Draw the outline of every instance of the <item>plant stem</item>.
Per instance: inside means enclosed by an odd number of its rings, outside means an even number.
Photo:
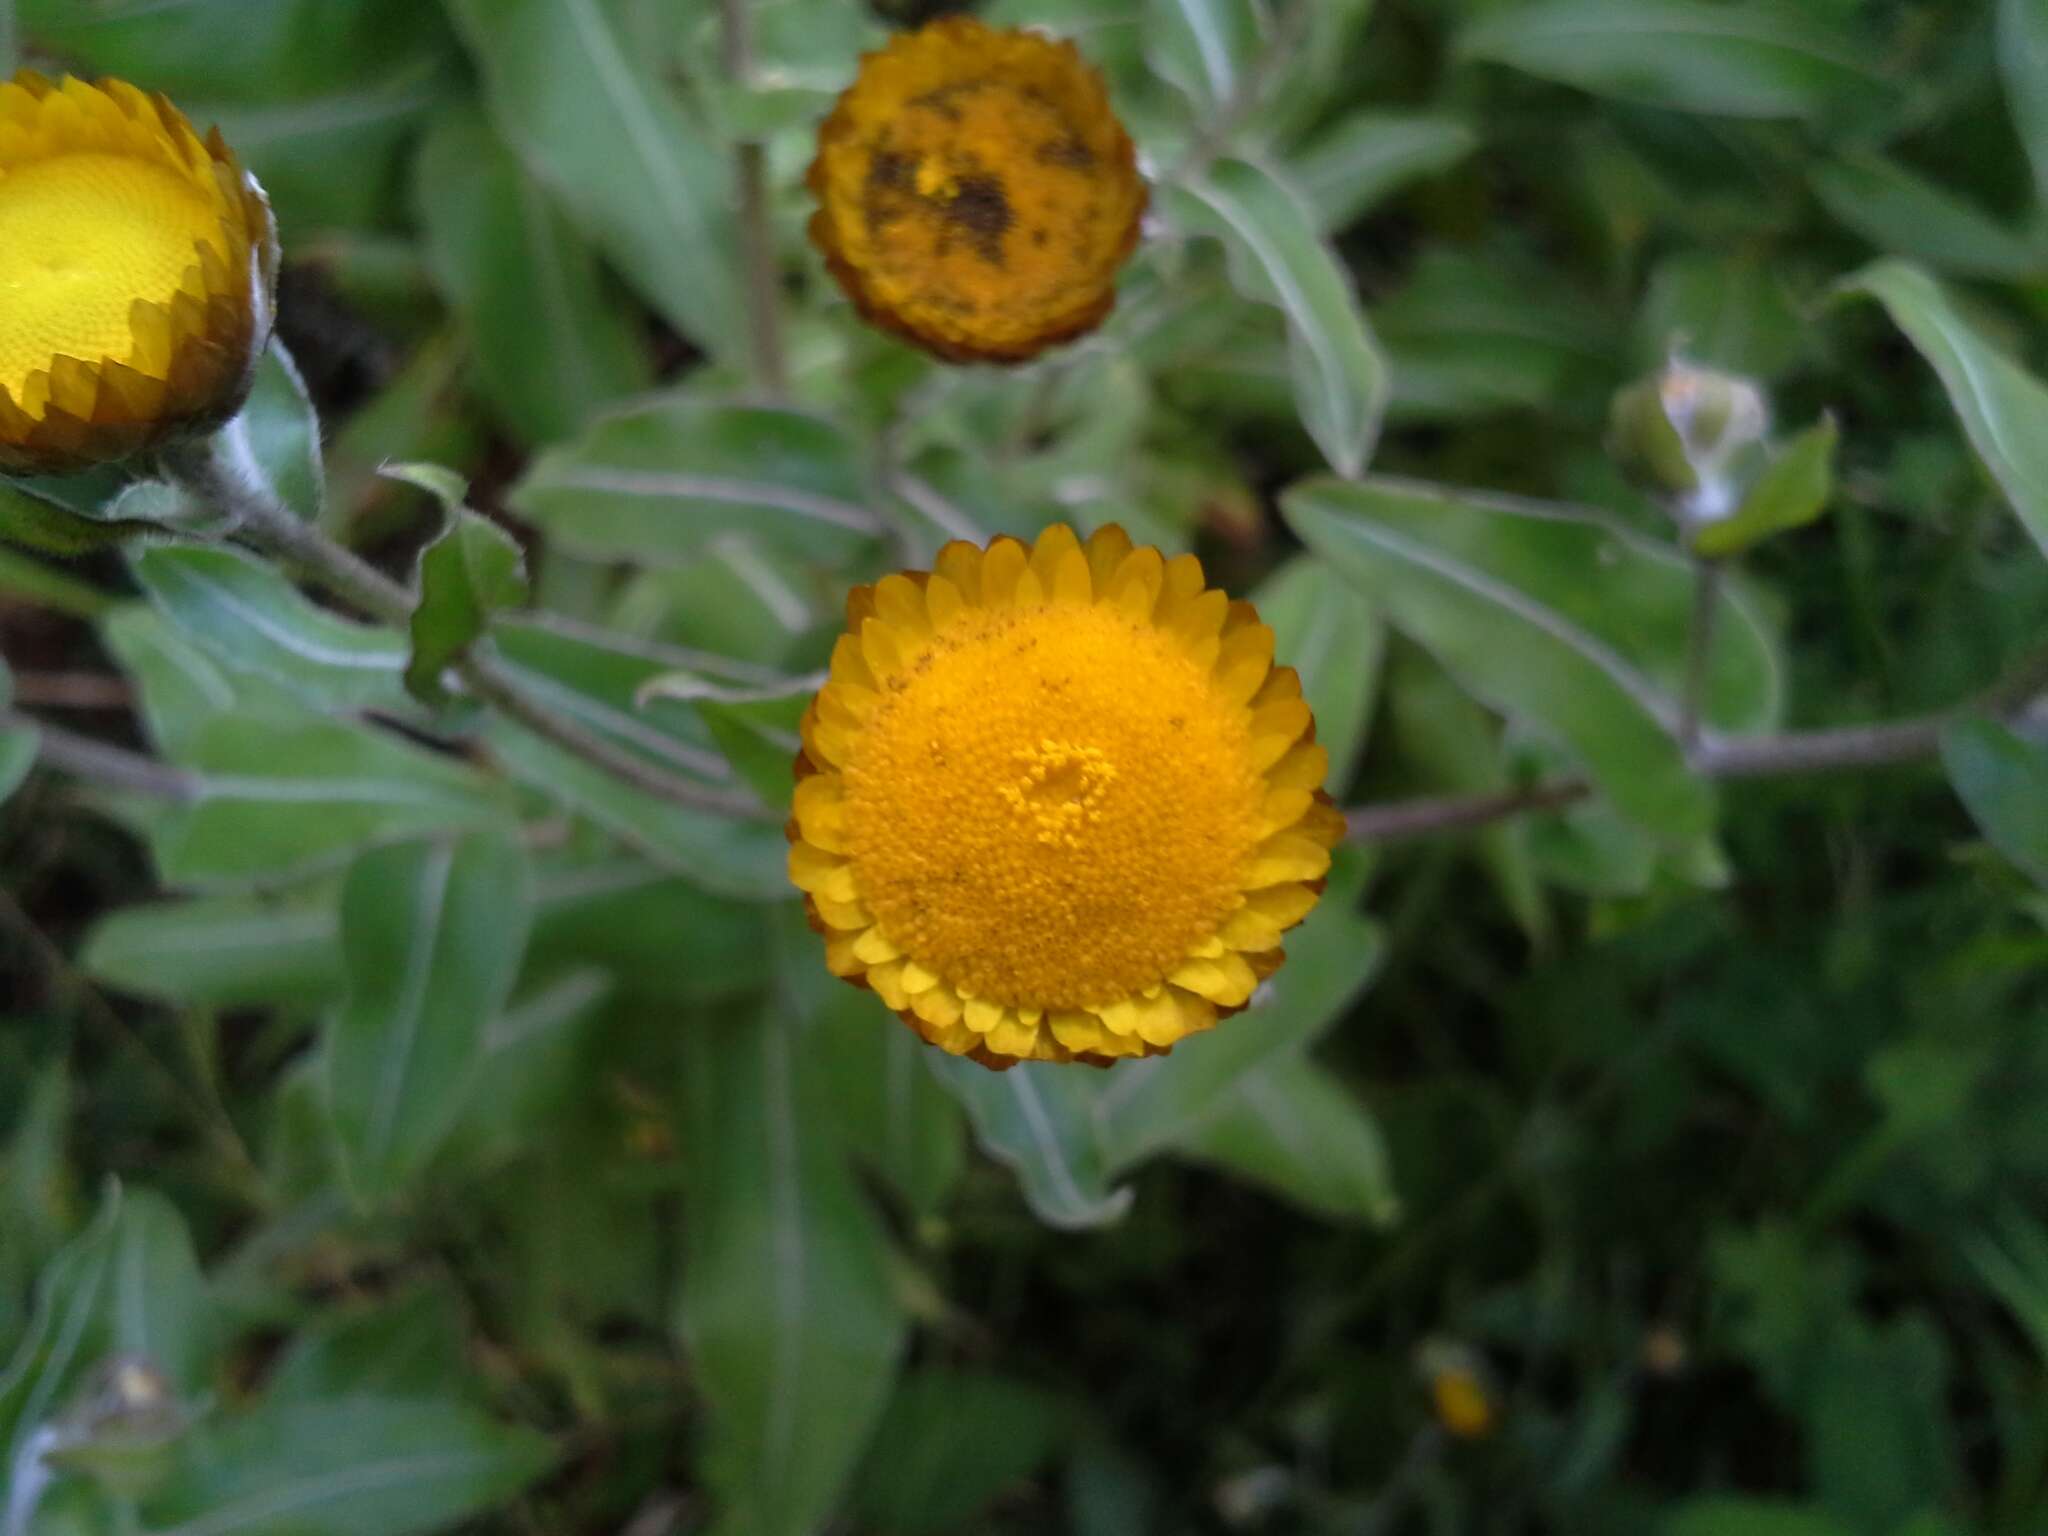
[[[785,401],[789,392],[782,340],[780,274],[770,208],[765,147],[756,139],[738,141],[734,148],[734,169],[738,198],[744,276],[754,380],[761,397],[773,404]],[[724,69],[729,87],[744,90],[753,79],[753,44],[749,0],[721,0]]]
[[[1705,713],[1721,587],[1721,568],[1717,562],[1694,557],[1695,584],[1679,718],[1676,734],[1680,744],[1690,751],[1700,743]]]
[[[402,629],[408,627],[417,601],[411,590],[385,575],[296,515],[208,443],[177,453],[166,461],[165,471],[227,514],[239,539],[296,567],[338,597],[372,617]],[[735,817],[763,818],[770,814],[754,796],[706,785],[669,773],[534,699],[501,659],[481,647],[458,659],[454,668],[473,694],[532,732],[651,796],[690,808]]]
[[[198,798],[202,785],[198,776],[159,761],[47,723],[27,714],[0,711],[0,729],[32,729],[38,736],[37,760],[40,764],[106,788],[181,802]]]
[[[1697,739],[1686,750],[1688,765],[1700,777],[1717,780],[1780,776],[1880,766],[1924,759],[1938,753],[1943,732],[1957,720],[1974,714],[2005,718],[2022,710],[2048,689],[2048,649],[2027,658],[1993,686],[1958,708],[1897,721],[1742,737]],[[1347,842],[1382,843],[1482,826],[1511,817],[1561,808],[1593,794],[1594,786],[1581,776],[1543,781],[1517,790],[1458,796],[1433,797],[1358,807],[1348,812]]]

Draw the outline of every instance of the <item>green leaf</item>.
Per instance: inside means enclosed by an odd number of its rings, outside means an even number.
[[[672,395],[631,407],[597,420],[580,439],[542,453],[508,498],[513,509],[540,526],[564,548],[589,558],[675,565],[695,559],[721,534],[746,533],[768,544],[827,563],[843,562],[870,547],[880,528],[854,443],[841,428],[823,418],[795,411],[724,404]]]
[[[616,991],[610,975],[588,964],[562,972],[523,991],[487,1027],[475,1077],[462,1112],[447,1141],[447,1157],[464,1173],[489,1165],[507,1163],[531,1153],[535,1125],[560,1124],[586,1082],[594,1033]]]
[[[557,855],[540,863],[535,873],[536,919],[528,950],[528,972],[541,975],[595,965],[602,966],[628,995],[670,1003],[723,1000],[760,989],[770,977],[763,922],[766,908],[719,898],[668,870],[631,855],[609,854],[596,858]]]
[[[1356,223],[1406,183],[1442,174],[1479,148],[1479,134],[1462,119],[1433,113],[1388,113],[1368,110],[1349,114],[1319,134],[1289,160],[1289,173],[1318,214],[1323,230],[1337,233]]]
[[[160,871],[168,883],[286,878],[319,867],[377,840],[489,825],[506,815],[497,788],[465,764],[407,745],[388,734],[335,721],[231,714],[202,723],[177,747],[179,761],[200,774],[198,798],[170,813],[152,840]]]
[[[331,900],[290,903],[246,895],[136,905],[102,916],[87,935],[78,959],[81,969],[103,983],[132,994],[188,1006],[220,1008],[322,1003],[338,995],[344,982],[339,947],[339,915]]]
[[[0,804],[4,804],[24,782],[34,765],[41,743],[41,733],[30,723],[0,727]]]
[[[270,0],[253,10],[240,0],[106,0],[83,9],[66,0],[17,0],[22,28],[43,50],[91,63],[93,74],[108,73],[150,82],[151,88],[193,97],[217,94],[229,98],[273,100],[314,93],[383,69],[443,44],[446,25],[432,9],[408,0]]]
[[[1393,1187],[1386,1146],[1375,1121],[1335,1077],[1299,1055],[1285,1055],[1268,1061],[1240,1076],[1223,1097],[1215,1113],[1176,1141],[1178,1149],[1263,1185],[1298,1205],[1339,1220],[1361,1220],[1375,1226],[1390,1226],[1400,1218],[1400,1203]]]
[[[1808,1506],[1784,1502],[1727,1497],[1695,1500],[1678,1509],[1659,1527],[1659,1536],[1851,1536],[1850,1529]]]
[[[1346,477],[1361,474],[1376,444],[1390,386],[1386,364],[1370,331],[1348,272],[1318,233],[1316,221],[1299,194],[1268,171],[1250,162],[1227,159],[1214,163],[1199,181],[1175,192],[1170,203],[1189,230],[1222,240],[1234,281],[1245,297],[1278,307],[1287,319],[1294,395],[1305,426],[1333,469]]]
[[[1681,555],[1634,539],[1603,520],[1556,506],[1450,492],[1409,482],[1377,480],[1361,486],[1312,481],[1289,492],[1282,504],[1294,529],[1461,682],[1496,711],[1535,723],[1572,749],[1625,816],[1671,842],[1686,840],[1706,830],[1713,806],[1709,789],[1691,776],[1673,735],[1675,693],[1684,675],[1694,577]],[[1743,731],[1767,728],[1778,713],[1780,681],[1773,647],[1745,600],[1726,592],[1707,687],[1707,719]]]
[[[723,1506],[721,1528],[764,1536],[801,1536],[817,1528],[832,1508],[881,1411],[906,1337],[906,1321],[891,1290],[886,1243],[833,1132],[828,1093],[785,1002],[760,1013],[742,1010],[700,1018],[686,1034],[691,1221],[688,1225],[679,1321],[712,1422],[701,1476]]]
[[[1245,76],[1255,65],[1264,43],[1265,20],[1261,9],[1253,0],[1147,0],[1143,25],[1146,56],[1156,74],[1182,91],[1201,113],[1211,113],[1236,100],[1246,87]]]
[[[1032,1210],[1049,1225],[1071,1231],[1113,1224],[1127,1212],[1134,1195],[1128,1187],[1112,1188],[1110,1163],[1097,1129],[1096,1104],[1104,1088],[1092,1074],[1084,1075],[1068,1065],[1026,1062],[996,1073],[973,1061],[934,1050],[928,1056],[931,1071],[965,1108],[983,1151],[1012,1169]]]
[[[42,559],[0,548],[0,597],[89,621],[98,620],[118,605],[119,599],[88,580],[81,580],[61,572]],[[5,507],[13,492],[0,484],[0,543],[8,539]]]
[[[956,1186],[965,1164],[965,1121],[960,1107],[927,1067],[931,1048],[882,1005],[870,990],[853,988],[828,973],[813,952],[795,957],[782,969],[781,983],[806,1026],[805,1050],[818,1056],[820,1076],[832,1084],[836,1128],[854,1155],[894,1187],[919,1214],[935,1214]]]
[[[447,1527],[507,1501],[544,1472],[555,1457],[546,1439],[528,1430],[501,1425],[468,1407],[448,1402],[391,1398],[365,1394],[326,1401],[262,1405],[243,1416],[195,1431],[170,1485],[143,1507],[154,1536],[415,1536]]]
[[[1458,38],[1457,51],[1464,58],[1494,62],[1606,96],[1684,111],[1750,118],[1827,118],[1847,109],[1880,105],[1892,92],[1861,40],[1834,27],[1797,0],[1537,0],[1484,15]]]
[[[1985,340],[1966,321],[1937,282],[1918,267],[1888,259],[1866,268],[1843,283],[1844,291],[1866,294],[1883,302],[1894,321],[1937,372],[1974,448],[2043,552],[2048,552],[2048,388]]]
[[[405,674],[406,687],[417,697],[431,702],[445,697],[440,675],[485,635],[495,612],[524,604],[530,592],[521,547],[502,528],[458,503],[450,504],[443,532],[420,554],[417,582],[420,599],[409,624],[413,652]]]
[[[740,777],[770,806],[786,804],[794,791],[793,762],[801,747],[800,722],[823,680],[822,673],[763,688],[739,688],[711,682],[693,674],[679,673],[661,677],[641,690],[641,701],[657,698],[687,702],[695,708],[718,746]]]
[[[2038,883],[2048,888],[2048,750],[2023,738],[1999,722],[1980,718],[1960,720],[1943,731],[1942,756],[1951,780],[1970,813],[1995,846]]]
[[[1385,628],[1373,606],[1342,582],[1324,563],[1302,556],[1275,571],[1253,597],[1261,617],[1276,633],[1276,660],[1297,670],[1314,716],[1317,740],[1328,750],[1331,765],[1327,783],[1333,795],[1341,793],[1353,779],[1374,710],[1385,647]]]
[[[1797,436],[1774,456],[1731,517],[1699,526],[1691,541],[1696,554],[1715,559],[1738,555],[1775,534],[1802,527],[1818,519],[1826,510],[1833,490],[1833,461],[1838,438],[1837,425],[1831,415]]]
[[[118,518],[74,509],[53,501],[23,483],[0,480],[0,540],[43,553],[74,557],[159,530],[157,523],[131,518]]]
[[[1266,1063],[1299,1053],[1342,1018],[1370,981],[1385,953],[1382,932],[1357,910],[1365,879],[1365,860],[1349,852],[1334,866],[1324,898],[1309,918],[1287,936],[1287,961],[1260,990],[1246,1013],[1222,1022],[1215,1030],[1180,1043],[1170,1055],[1119,1064],[1093,1104],[1094,1122],[1111,1171],[1121,1171],[1176,1143],[1220,1109],[1235,1084]]]
[[[86,1375],[112,1354],[133,1354],[151,1361],[182,1395],[197,1395],[205,1386],[215,1342],[214,1315],[183,1219],[165,1199],[147,1191],[125,1192],[111,1180],[93,1223],[49,1262],[38,1282],[35,1313],[28,1331],[0,1382],[0,1466],[18,1467],[24,1442],[60,1411]]]
[[[552,189],[585,232],[677,329],[714,352],[733,351],[739,342],[742,315],[727,163],[707,134],[676,105],[655,57],[632,46],[613,0],[451,0],[451,11],[482,71],[494,120],[529,168]]]
[[[437,280],[466,327],[474,352],[478,386],[502,418],[528,443],[548,443],[573,435],[598,408],[646,388],[651,372],[627,312],[608,292],[597,260],[572,225],[500,141],[480,112],[466,107],[445,115],[427,137],[416,164],[415,203]]]
[[[1609,323],[1604,315],[1552,274],[1509,255],[1487,257],[1434,245],[1422,251],[1406,284],[1377,309],[1378,333],[1391,359],[1394,412],[1409,418],[1464,417],[1519,407],[1551,407],[1578,377],[1591,373],[1604,379],[1609,365],[1600,340]]]
[[[292,1340],[265,1381],[263,1402],[275,1406],[293,1402],[312,1404],[364,1394],[424,1398],[443,1393],[466,1377],[464,1318],[460,1299],[450,1286],[429,1282],[412,1287],[398,1296],[324,1311]]]
[[[977,1528],[976,1518],[995,1497],[1032,1475],[1069,1434],[1073,1406],[1041,1389],[986,1372],[929,1367],[908,1373],[889,1402],[852,1502],[862,1525],[888,1536],[933,1536]]]
[[[2023,279],[2048,273],[2048,252],[1937,184],[1879,155],[1863,153],[1814,165],[1808,176],[1821,203],[1843,224],[1883,251],[1918,260],[1959,276],[2001,280]]]
[[[1854,1531],[1893,1531],[1919,1510],[1947,1505],[1958,1490],[1956,1457],[1948,1420],[1949,1365],[1947,1348],[1934,1324],[1921,1314],[1910,1314],[1880,1327],[1838,1331],[1820,1369],[1805,1416],[1811,1484],[1827,1509]]]
[[[531,917],[529,874],[521,845],[508,838],[472,835],[451,843],[406,843],[365,853],[350,870],[341,898],[341,939],[349,993],[324,1033],[326,1088],[348,1180],[357,1197],[376,1205],[392,1198],[423,1170],[459,1114],[482,1057],[487,1024],[502,1010],[517,976]]]
[[[404,639],[389,629],[356,623],[316,606],[274,568],[234,548],[185,544],[155,544],[136,549],[129,559],[136,580],[158,611],[186,637],[229,667],[249,670],[285,686],[314,709],[405,708],[401,682],[407,654]]]
[[[493,755],[508,773],[539,793],[582,816],[665,869],[689,880],[702,890],[743,901],[772,901],[788,896],[787,843],[780,824],[766,820],[739,820],[658,799],[507,721],[493,721],[485,736]]]
[[[1657,263],[1636,322],[1636,359],[1642,370],[1662,369],[1674,353],[1705,367],[1767,381],[1787,371],[1799,358],[1811,331],[1777,265],[1751,255],[1702,250],[1679,251]]]
[[[1996,53],[2003,74],[2009,109],[2032,167],[2037,204],[2048,208],[2048,4],[2041,0],[2000,0]]]

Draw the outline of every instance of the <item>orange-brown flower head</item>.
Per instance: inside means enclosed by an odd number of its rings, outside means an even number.
[[[1249,606],[1208,587],[1193,555],[1167,559],[1109,527],[1083,542],[1056,525],[1029,548],[1012,539],[945,546],[933,571],[898,574],[853,592],[828,679],[806,714],[790,830],[792,880],[805,894],[832,972],[873,990],[931,1044],[994,1067],[1032,1059],[1098,1064],[1161,1052],[1247,1004],[1260,980],[1281,964],[1283,934],[1315,905],[1344,823],[1320,790],[1328,766],[1294,670],[1273,665],[1274,635]]]
[[[1070,44],[952,16],[894,38],[885,49],[865,56],[857,79],[822,126],[809,182],[820,204],[809,226],[835,277],[865,316],[947,360],[1021,361],[1097,327],[1113,305],[1116,272],[1134,248],[1147,198],[1131,141],[1113,111],[1101,77]]]
[[[176,436],[218,425],[240,409],[271,328],[278,255],[274,222],[265,195],[215,132],[203,140],[171,103],[119,80],[53,82],[26,70],[0,86],[0,472],[69,473],[156,447]]]

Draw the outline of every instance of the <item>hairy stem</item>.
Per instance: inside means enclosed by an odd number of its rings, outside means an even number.
[[[207,444],[179,451],[166,462],[165,471],[231,518],[236,538],[295,567],[337,597],[382,622],[407,628],[417,602],[414,593],[295,515],[236,464]],[[770,814],[753,796],[704,784],[669,773],[538,701],[495,654],[480,646],[459,659],[454,668],[471,692],[532,732],[649,795],[686,807],[730,816],[760,818]]]
[[[734,170],[737,192],[752,367],[756,389],[769,402],[780,403],[788,397],[788,379],[782,338],[780,275],[770,209],[765,146],[755,140],[742,140],[734,146]],[[729,86],[744,89],[753,78],[753,43],[749,0],[721,0],[724,68]]]
[[[1701,777],[1718,780],[1783,776],[1881,766],[1929,758],[1938,752],[1943,731],[1956,720],[1973,715],[2004,717],[2020,712],[2048,690],[2048,649],[2028,657],[1990,688],[1958,708],[1897,721],[1741,737],[1697,739],[1686,747],[1688,764]],[[1594,786],[1583,777],[1569,776],[1506,791],[1418,799],[1357,807],[1347,813],[1349,842],[1381,843],[1487,825],[1504,819],[1561,808],[1593,794]]]

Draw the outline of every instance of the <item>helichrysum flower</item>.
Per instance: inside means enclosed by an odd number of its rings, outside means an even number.
[[[1114,114],[1101,78],[1069,43],[955,17],[938,20],[864,57],[858,77],[823,125],[809,182],[820,203],[810,230],[839,282],[865,316],[949,360],[1019,361],[1096,327],[1112,308],[1116,272],[1135,246],[1147,196],[1131,141]]]
[[[930,573],[895,574],[853,592],[827,680],[805,716],[790,834],[792,879],[806,894],[834,973],[871,988],[932,1044],[998,1068],[1019,1060],[1107,1062],[1161,1052],[1243,1006],[1282,959],[1282,935],[1316,904],[1343,821],[1320,790],[1328,766],[1294,670],[1273,665],[1274,635],[1249,605],[1208,587],[1193,555],[1166,559],[1111,526],[1083,543],[1058,525],[1029,548],[1011,539],[945,546]]]
[[[156,447],[177,435],[218,425],[239,409],[270,331],[278,256],[274,222],[262,191],[215,132],[204,140],[171,103],[119,80],[54,82],[26,71],[0,86],[0,471],[66,473]]]

